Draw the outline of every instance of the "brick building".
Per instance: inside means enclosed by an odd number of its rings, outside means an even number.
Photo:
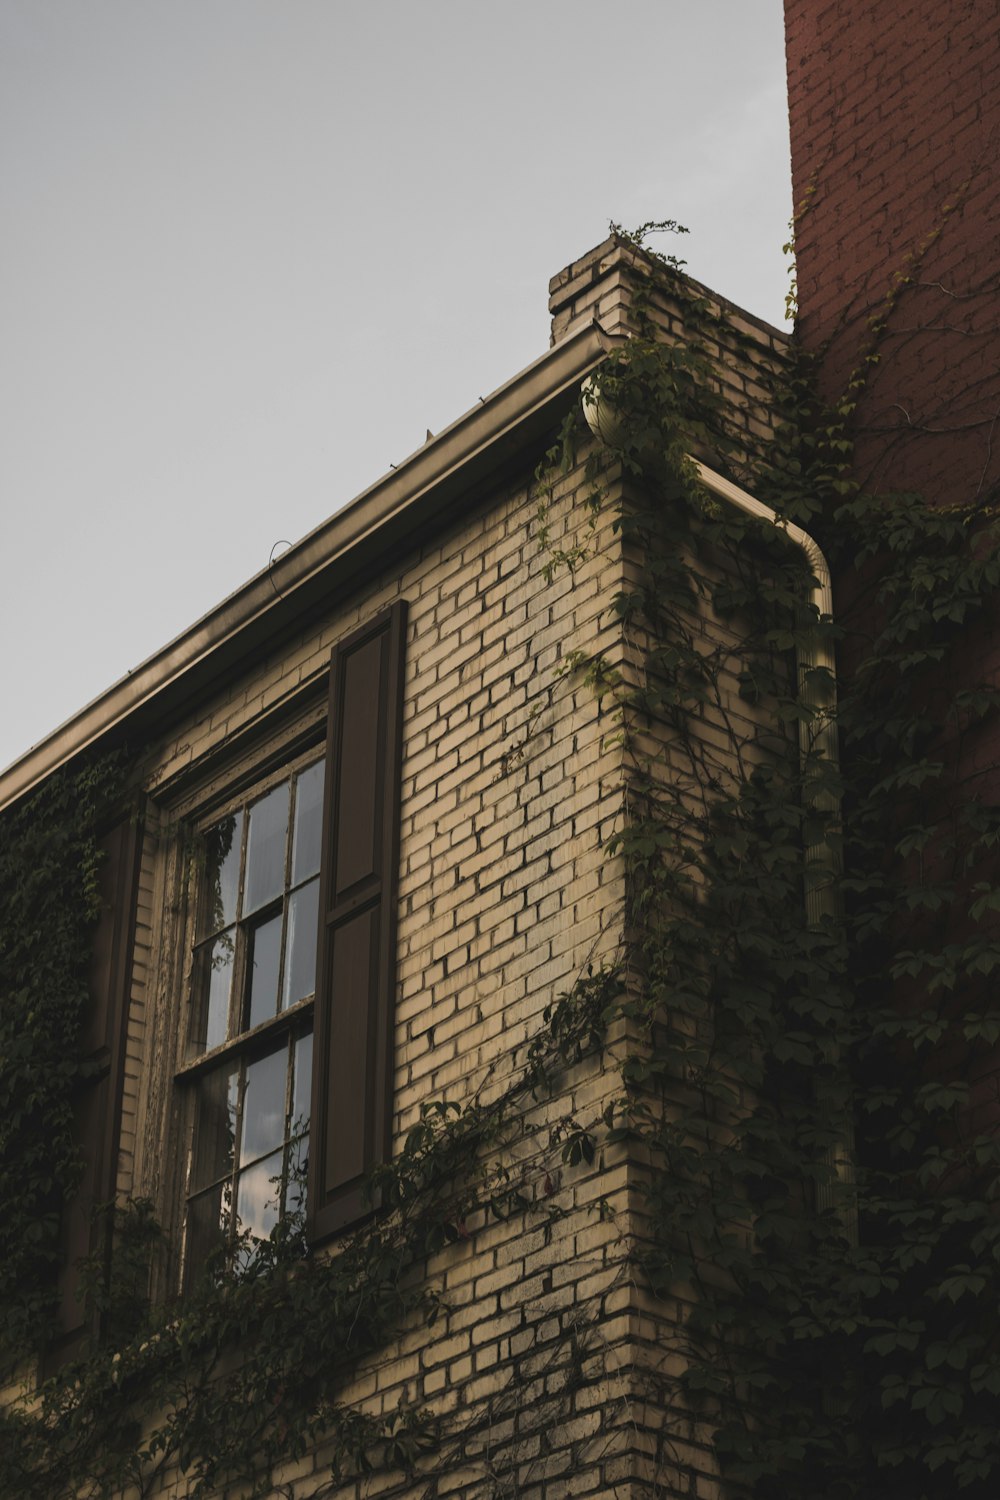
[[[849,778],[863,756],[885,777],[886,818],[867,855],[853,851],[853,876],[879,871],[891,915],[880,933],[881,995],[867,983],[874,943],[859,966],[861,1002],[870,1032],[906,1036],[905,1045],[870,1051],[897,1088],[896,1112],[920,1102],[897,1139],[890,1112],[869,1114],[860,1138],[863,1164],[884,1176],[881,1206],[862,1223],[864,1241],[893,1269],[874,1311],[887,1329],[905,1322],[915,1333],[910,1355],[873,1359],[878,1333],[867,1343],[858,1429],[882,1495],[992,1495],[996,1489],[995,1395],[979,1403],[980,1382],[997,1351],[995,1257],[981,1254],[977,1224],[995,1217],[998,1055],[995,1029],[977,1018],[994,1013],[995,985],[979,971],[972,951],[991,952],[998,936],[992,900],[976,902],[998,884],[995,836],[980,837],[974,823],[990,824],[1000,804],[1000,748],[993,708],[1000,638],[995,600],[995,510],[1000,489],[998,323],[1000,10],[994,0],[866,6],[851,0],[785,0],[798,300],[796,334],[822,398],[841,415],[848,485],[900,530],[861,565],[842,547],[834,565],[834,600],[844,639],[839,662],[841,688],[849,694],[893,633],[900,649],[882,656],[886,732],[845,758]],[[969,1359],[938,1406],[935,1339],[964,1343]],[[954,1264],[974,1268],[983,1297],[951,1300],[942,1289]],[[914,1253],[904,1218],[883,1210],[895,1196],[926,1227],[923,1245]],[[912,790],[891,775],[909,752],[906,733],[928,770],[912,772]],[[948,595],[953,577],[979,578],[958,603]],[[948,1108],[924,1108],[936,1089]],[[943,527],[954,524],[951,557]],[[906,675],[924,651],[925,668]]]
[[[322,1255],[367,1211],[360,1187],[370,1166],[399,1149],[427,1101],[490,1097],[558,994],[622,951],[624,893],[621,863],[602,851],[622,817],[622,754],[590,689],[558,668],[571,651],[596,652],[627,670],[628,637],[609,604],[637,565],[613,520],[625,481],[610,469],[607,502],[576,566],[549,578],[539,537],[536,469],[587,378],[630,329],[636,265],[655,271],[634,248],[610,239],[552,280],[552,348],[4,773],[0,801],[7,806],[88,750],[128,742],[136,809],[107,836],[106,907],[94,966],[97,1006],[84,1043],[101,1065],[79,1110],[88,1174],[68,1221],[63,1315],[66,1352],[86,1333],[75,1294],[75,1258],[88,1247],[88,1205],[110,1198],[151,1198],[165,1235],[150,1287],[157,1303],[182,1298],[212,1247],[241,1228],[263,1236],[301,1203],[306,1159],[308,1231]],[[554,1097],[535,1103],[530,1147],[513,1157],[522,1191],[560,1211],[543,1226],[529,1207],[457,1239],[425,1267],[447,1301],[441,1319],[360,1360],[340,1399],[376,1416],[423,1403],[441,1416],[444,1438],[411,1479],[396,1471],[323,1489],[331,1455],[321,1443],[273,1475],[274,1494],[371,1494],[512,1495],[679,1493],[713,1468],[705,1437],[688,1421],[666,1429],[647,1380],[670,1360],[669,1322],[684,1312],[648,1302],[629,1270],[636,1164],[618,1147],[600,1175],[586,1159],[564,1162],[556,1123],[597,1118],[620,1084],[613,1053],[568,1068]],[[718,382],[746,461],[770,436],[769,377],[784,359],[784,336],[719,301]],[[548,502],[549,547],[571,549],[581,530],[592,440],[582,441]],[[706,447],[701,478],[724,505],[755,507]],[[657,289],[652,310],[664,340],[683,338],[683,321],[668,284]],[[167,1465],[144,1494],[181,1496],[187,1482]],[[723,627],[706,601],[701,626],[709,640]],[[752,714],[733,684],[728,712]]]
[[[846,1],[822,5],[785,0],[798,293],[797,341],[808,359],[821,397],[844,412],[844,431],[851,444],[850,477],[860,489],[892,506],[911,492],[941,510],[967,507],[981,549],[991,546],[986,531],[1000,492],[1000,367],[995,356],[1000,289],[996,267],[1000,242],[1000,174],[996,147],[1000,125],[1000,55],[995,40],[1000,11],[993,0],[962,0],[945,8],[926,0],[875,9]],[[984,806],[997,804],[999,760],[995,722],[944,711],[941,680],[925,687],[925,712],[934,724],[933,754],[947,764],[955,787],[965,785]],[[947,677],[965,692],[990,691],[996,681],[999,630],[994,610],[964,621],[959,649],[949,646]],[[862,658],[872,629],[869,575],[842,558],[833,579],[838,617],[849,625],[839,666],[848,675]],[[976,1068],[978,1104],[995,1114],[996,1057]],[[963,942],[966,930],[958,898],[948,941]]]
[[[635,326],[636,270],[656,271],[632,246],[609,240],[553,278],[551,349],[0,777],[0,805],[9,806],[92,749],[128,743],[136,810],[106,835],[105,895],[85,1048],[98,1064],[78,1112],[88,1176],[64,1223],[63,1356],[79,1349],[88,1333],[76,1296],[76,1260],[91,1244],[90,1205],[148,1197],[165,1232],[149,1287],[156,1304],[181,1306],[205,1258],[240,1228],[263,1236],[304,1202],[316,1256],[332,1255],[369,1211],[360,1187],[370,1167],[399,1153],[429,1100],[465,1104],[501,1093],[553,1000],[626,949],[624,868],[603,847],[620,825],[628,773],[598,698],[563,666],[573,652],[600,653],[624,674],[635,668],[634,641],[609,603],[641,566],[614,520],[642,479],[611,467],[593,533],[587,527],[591,441],[583,431],[546,507],[547,553],[540,537],[538,467],[592,372]],[[995,358],[998,63],[995,0],[879,7],[786,0],[800,338],[826,399],[850,398],[855,477],[876,494],[917,488],[946,502],[996,501],[998,376]],[[654,1302],[633,1274],[630,1253],[643,1234],[642,1161],[619,1144],[598,1164],[564,1152],[566,1121],[592,1122],[620,1090],[621,1037],[563,1070],[554,1093],[538,1098],[507,1164],[528,1205],[501,1218],[477,1217],[419,1269],[445,1300],[441,1316],[357,1357],[337,1394],[345,1407],[379,1419],[424,1406],[440,1417],[440,1435],[411,1471],[385,1456],[372,1475],[331,1478],[332,1447],[321,1438],[271,1474],[273,1494],[309,1496],[708,1496],[718,1492],[710,1426],[671,1398],[691,1289]],[[695,448],[703,482],[721,504],[766,516],[744,490],[774,431],[770,391],[787,352],[783,336],[717,299],[716,378],[735,446]],[[675,286],[658,283],[650,310],[666,344],[688,338]],[[996,783],[995,733],[963,734],[964,764],[989,791]],[[149,1463],[145,1495],[184,1496],[188,1483],[173,1457]],[[995,630],[986,623],[967,654],[970,684],[995,657]],[[734,678],[719,715],[767,719],[766,700],[751,708]],[[725,641],[727,626],[706,592],[698,624],[708,642]],[[582,544],[574,569],[547,575],[547,561]],[[847,565],[838,576],[839,600],[854,601],[856,581]],[[719,726],[709,713],[700,728],[708,745]]]
[[[1000,382],[995,356],[998,240],[1000,207],[996,142],[1000,110],[1000,67],[995,40],[999,12],[993,0],[957,0],[946,7],[924,0],[889,6],[786,0],[785,9],[798,294],[797,340],[816,363],[818,388],[829,402],[843,398],[854,379],[852,433],[857,438],[856,471],[859,481],[885,492],[913,490],[950,502],[977,497],[988,503],[1000,478],[1000,451],[995,441]]]

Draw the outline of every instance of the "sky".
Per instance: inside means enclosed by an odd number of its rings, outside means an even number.
[[[689,273],[755,314],[783,327],[791,199],[781,0],[455,0],[0,0],[0,559],[0,768],[7,766],[300,538],[549,347],[548,278],[604,239],[611,219],[627,227],[670,217],[690,228],[684,238],[649,242],[686,260]]]

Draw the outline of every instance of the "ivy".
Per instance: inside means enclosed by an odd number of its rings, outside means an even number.
[[[330,1257],[311,1257],[293,1220],[241,1261],[216,1264],[183,1309],[142,1308],[143,1261],[156,1237],[143,1204],[121,1219],[113,1340],[7,1413],[0,1443],[0,1493],[114,1495],[179,1462],[195,1495],[238,1479],[251,1495],[269,1495],[274,1465],[333,1439],[337,1473],[393,1468],[409,1473],[462,1437],[416,1406],[375,1421],[340,1397],[357,1364],[442,1309],[428,1266],[493,1218],[556,1214],[549,1189],[534,1190],[525,1161],[600,1171],[606,1149],[627,1146],[643,1211],[631,1258],[663,1310],[663,1341],[679,1356],[649,1395],[672,1423],[710,1433],[717,1464],[733,1496],[809,1495],[812,1500],[930,1500],[991,1494],[1000,1374],[1000,1228],[994,1058],[1000,1031],[1000,814],[978,751],[995,728],[998,691],[978,678],[971,646],[987,628],[1000,575],[999,518],[991,508],[865,493],[850,474],[853,391],[832,414],[816,405],[808,368],[790,367],[772,391],[783,422],[773,442],[748,447],[719,389],[715,362],[725,319],[670,258],[645,250],[647,233],[680,229],[668,221],[617,236],[631,254],[636,336],[607,359],[586,399],[614,410],[606,443],[590,447],[579,535],[553,543],[552,491],[587,439],[579,416],[566,422],[538,476],[537,533],[549,579],[587,557],[613,476],[627,576],[608,608],[625,649],[611,656],[567,648],[561,669],[597,697],[622,765],[622,819],[605,852],[625,873],[622,966],[586,974],[552,1005],[492,1099],[428,1104],[394,1160],[371,1179],[378,1211]],[[2,942],[5,1118],[24,1206],[5,1216],[16,1347],[24,1353],[44,1325],[44,1281],[33,1262],[51,1265],[56,1209],[74,1183],[67,1102],[96,884],[95,828],[105,786],[94,770],[56,779],[8,822],[0,881],[9,901]],[[823,542],[845,587],[836,622],[816,616],[808,564],[778,526],[740,514],[706,492],[686,455],[694,450]],[[621,1082],[599,1120],[558,1113],[538,1139],[536,1101],[557,1095],[564,1070],[601,1054]],[[840,652],[839,704],[822,668],[796,671],[796,655],[823,639]],[[657,338],[656,308],[669,296],[686,333],[670,346]],[[826,752],[832,715],[840,740],[839,765]],[[855,378],[878,353],[875,325]],[[511,760],[532,754],[530,732]]]
[[[157,1233],[145,1204],[130,1205],[120,1216],[111,1304],[113,1338],[42,1385],[37,1400],[7,1408],[0,1423],[0,1495],[111,1496],[134,1490],[145,1494],[159,1475],[179,1464],[192,1496],[209,1495],[236,1478],[250,1497],[271,1496],[274,1466],[302,1456],[319,1442],[332,1443],[335,1455],[326,1483],[379,1466],[409,1472],[422,1454],[440,1441],[434,1412],[407,1406],[379,1420],[341,1402],[340,1392],[360,1361],[391,1344],[413,1322],[435,1323],[442,1307],[426,1263],[456,1241],[470,1239],[481,1223],[528,1211],[550,1219],[555,1208],[535,1201],[534,1186],[510,1158],[511,1143],[533,1135],[524,1118],[526,1104],[555,1090],[560,1072],[599,1048],[619,984],[614,970],[592,970],[550,1006],[542,1033],[532,1041],[505,1088],[489,1103],[427,1103],[394,1160],[371,1173],[369,1194],[382,1208],[328,1257],[309,1255],[302,1219],[286,1218],[263,1243],[244,1236],[237,1255],[217,1258],[182,1307],[135,1308],[143,1264]],[[546,1128],[546,1139],[569,1164],[593,1158],[592,1138],[569,1116]]]
[[[840,413],[824,417],[810,400],[807,374],[791,377],[785,395],[789,420],[750,487],[784,518],[818,528],[851,590],[837,625],[810,617],[801,573],[741,519],[719,514],[679,456],[702,442],[713,381],[705,304],[672,280],[695,334],[651,375],[657,352],[647,265],[638,269],[640,335],[600,380],[622,420],[612,456],[640,480],[618,523],[644,563],[621,612],[642,648],[641,681],[617,692],[622,741],[630,753],[630,819],[613,844],[626,861],[636,935],[629,1004],[645,1020],[645,1043],[626,1061],[620,1114],[655,1165],[645,1185],[650,1235],[635,1251],[652,1287],[672,1306],[692,1286],[684,1325],[664,1332],[687,1353],[687,1373],[660,1395],[667,1411],[687,1402],[714,1429],[717,1460],[732,1485],[753,1495],[936,1496],[983,1492],[992,1472],[990,1398],[998,1377],[997,1140],[990,1075],[998,1026],[991,981],[999,960],[996,810],[982,799],[961,740],[993,722],[993,689],[969,671],[968,639],[991,609],[997,578],[997,521],[990,509],[860,493],[846,469],[852,446]],[[810,725],[817,710],[782,666],[781,654],[819,631],[838,640],[845,669],[838,712],[842,767],[780,747],[780,726]],[[726,645],[748,703],[769,702],[773,730],[741,727],[723,712],[722,676],[734,667],[698,639],[695,601],[708,596],[738,637]],[[831,851],[817,877],[842,892],[820,924],[806,922],[802,899],[804,845]],[[725,755],[707,751],[701,726],[711,706],[724,721]],[[705,558],[724,557],[725,586],[710,583]],[[714,445],[723,462],[735,446],[723,423]],[[856,1132],[851,1183],[839,1167]],[[655,724],[660,763],[641,749]]]
[[[0,1341],[0,1363],[7,1374],[28,1353],[40,1349],[52,1332],[60,1213],[78,1181],[80,1166],[73,1135],[73,1091],[82,1076],[78,1042],[87,994],[87,975],[99,904],[98,880],[101,857],[96,833],[123,790],[124,760],[118,753],[51,776],[33,794],[3,813],[0,824],[0,1158],[3,1163],[0,1202],[0,1304],[5,1309]]]

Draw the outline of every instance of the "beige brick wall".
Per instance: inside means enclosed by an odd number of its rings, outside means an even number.
[[[399,596],[408,598],[395,1056],[395,1137],[398,1142],[432,1099],[467,1100],[476,1089],[500,1090],[512,1075],[515,1053],[538,1031],[544,1008],[591,963],[614,956],[620,942],[621,874],[601,853],[622,809],[619,752],[603,742],[611,724],[587,689],[555,671],[566,651],[617,647],[607,603],[622,582],[622,557],[609,509],[577,571],[546,582],[535,532],[538,493],[523,483],[453,525],[422,552],[337,605],[301,638],[233,683],[150,750],[145,777],[149,789],[119,1182],[121,1192],[152,1196],[177,1241],[188,1120],[173,1074],[183,1057],[188,947],[183,831],[225,788],[224,744],[273,704],[325,675],[332,643]],[[400,1400],[426,1403],[454,1419],[439,1458],[439,1495],[516,1494],[607,1493],[606,1466],[625,1463],[631,1441],[625,1162],[609,1163],[604,1175],[564,1165],[548,1128],[569,1110],[585,1124],[595,1121],[617,1084],[616,1070],[595,1060],[572,1069],[563,1094],[530,1110],[515,1150],[527,1195],[564,1214],[555,1226],[533,1214],[476,1227],[472,1240],[447,1249],[428,1268],[450,1309],[432,1330],[414,1329],[395,1348],[364,1364],[343,1397],[374,1413],[393,1411]],[[554,545],[575,534],[581,511],[582,462],[558,486],[549,515]],[[336,1495],[423,1494],[427,1474],[412,1490],[397,1475],[343,1486]],[[296,1495],[308,1495],[318,1482],[311,1462],[282,1477]],[[319,690],[298,717],[319,725],[325,708]],[[174,1259],[159,1271],[160,1295],[176,1287]],[[602,1223],[599,1200],[606,1193],[620,1218]],[[166,1476],[159,1493],[183,1494],[180,1478]]]
[[[220,806],[235,776],[247,787],[276,742],[321,744],[331,645],[400,596],[408,600],[394,1086],[394,1137],[397,1145],[430,1099],[463,1100],[504,1087],[516,1053],[540,1028],[543,1009],[587,967],[620,952],[624,892],[621,868],[601,852],[622,815],[622,752],[605,740],[615,725],[587,688],[557,670],[567,652],[604,650],[621,665],[626,649],[607,607],[628,571],[609,505],[577,570],[546,581],[537,540],[538,490],[525,479],[433,535],[422,550],[331,605],[309,630],[233,679],[148,750],[143,769],[148,796],[128,1044],[119,1183],[120,1193],[152,1197],[174,1250],[156,1269],[156,1295],[174,1295],[190,1114],[174,1075],[183,1055],[190,977],[190,875],[185,832]],[[444,1441],[413,1481],[388,1470],[322,1491],[341,1500],[369,1497],[522,1497],[711,1495],[713,1469],[703,1433],[669,1399],[684,1301],[653,1305],[635,1282],[628,1251],[640,1219],[633,1168],[610,1152],[601,1170],[563,1165],[551,1126],[568,1113],[590,1125],[621,1086],[612,1050],[567,1072],[561,1094],[531,1107],[512,1153],[526,1192],[547,1212],[469,1226],[472,1237],[446,1249],[426,1267],[448,1307],[434,1328],[410,1328],[395,1346],[362,1363],[341,1398],[375,1415],[423,1402],[444,1418]],[[553,282],[556,332],[598,309],[606,326],[628,318],[628,256],[609,242]],[[750,323],[722,352],[725,386],[741,415],[749,454],[766,429],[766,389],[754,364],[781,359],[780,337]],[[570,545],[582,531],[583,453],[556,487],[549,518],[554,546]],[[275,1477],[275,1492],[304,1500],[320,1487],[330,1456],[321,1449]],[[160,1477],[149,1495],[183,1497],[186,1481],[173,1471]],[[678,335],[676,309],[659,299],[656,314],[667,337]]]
[[[714,657],[713,690],[686,719],[682,735],[671,724],[642,721],[630,738],[630,756],[676,807],[696,820],[706,814],[718,798],[732,795],[739,784],[767,760],[794,767],[798,751],[796,728],[778,721],[768,700],[750,704],[740,690],[739,674],[745,663],[740,645],[749,622],[729,614],[721,619],[712,602],[716,586],[733,577],[733,558],[701,542],[697,557],[688,558],[689,575],[702,583],[685,606],[677,606],[677,627],[700,653]],[[639,1276],[631,1285],[628,1351],[635,1433],[630,1474],[634,1496],[699,1497],[716,1500],[721,1491],[710,1440],[712,1413],[710,1406],[693,1413],[684,1397],[680,1378],[686,1367],[684,1330],[697,1294],[693,1285],[677,1283],[667,1297],[653,1298]],[[675,1125],[704,1116],[705,1102],[689,1078],[683,1053],[678,1049],[662,1111]],[[648,1241],[648,1210],[640,1188],[648,1176],[648,1165],[637,1149],[630,1157],[628,1231],[634,1245]],[[648,639],[639,631],[631,631],[624,668],[634,684],[643,676]],[[712,1020],[702,1023],[687,1015],[672,1013],[667,1020],[675,1035],[691,1035],[710,1045]],[[629,586],[637,584],[643,559],[630,547],[624,558]],[[772,666],[786,672],[790,692],[795,668],[791,656],[777,656]],[[734,1115],[749,1102],[738,1079],[732,1078]],[[683,825],[684,840],[693,845],[697,836],[692,823]],[[702,1264],[699,1275],[710,1281],[713,1269]],[[719,1135],[725,1136],[729,1120],[718,1118]]]
[[[697,340],[713,364],[737,448],[725,456],[737,482],[764,453],[774,432],[774,379],[789,367],[790,336],[748,313],[697,282],[687,280],[688,291],[705,301],[707,323],[692,315],[681,298],[662,279],[654,283],[647,310],[664,342],[687,343]],[[647,254],[612,237],[561,271],[549,282],[552,343],[596,319],[608,333],[634,334],[638,327],[633,304],[636,288],[651,273],[656,276],[656,264]],[[720,467],[719,456],[706,450],[694,455],[716,468]]]

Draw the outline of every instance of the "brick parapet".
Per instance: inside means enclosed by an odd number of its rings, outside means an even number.
[[[608,334],[632,336],[639,332],[635,295],[643,287],[647,312],[659,338],[668,343],[697,345],[715,370],[716,385],[735,446],[722,458],[719,452],[700,451],[698,456],[718,467],[729,465],[740,475],[750,471],[762,459],[774,435],[776,393],[790,369],[790,337],[681,273],[670,271],[646,251],[613,236],[557,274],[550,282],[551,339],[553,343],[596,320]]]

